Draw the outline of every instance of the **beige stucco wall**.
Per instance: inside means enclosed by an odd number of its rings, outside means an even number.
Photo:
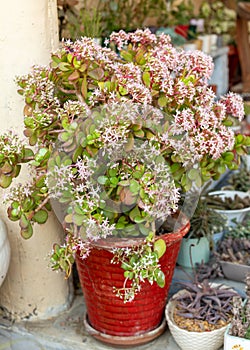
[[[58,33],[56,0],[13,0],[4,2],[1,7],[0,16],[0,82],[1,86],[0,103],[0,133],[10,128],[22,135],[22,118],[23,101],[16,91],[14,80],[15,76],[28,73],[32,64],[47,64],[50,52],[58,47]],[[20,237],[18,224],[10,222],[6,216],[5,209],[1,203],[0,208],[0,216],[8,224],[8,232],[12,250],[10,267],[6,278],[0,289],[0,305],[4,307],[16,318],[28,316],[42,318],[54,314],[67,307],[70,299],[69,284],[64,278],[63,274],[52,272],[48,266],[48,256],[53,242],[58,241],[63,237],[61,226],[52,214],[48,223],[42,226],[36,225],[34,236],[27,242]]]

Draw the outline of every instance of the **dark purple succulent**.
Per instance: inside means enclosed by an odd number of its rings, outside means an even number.
[[[232,298],[238,295],[238,293],[230,288],[223,285],[219,285],[211,284],[208,280],[204,280],[201,282],[193,282],[189,281],[185,282],[180,282],[179,284],[184,287],[185,293],[176,296],[174,300],[178,301],[177,309],[176,313],[180,316],[187,318],[195,319],[199,320],[206,321],[210,324],[215,324],[220,321],[229,322],[232,315]]]

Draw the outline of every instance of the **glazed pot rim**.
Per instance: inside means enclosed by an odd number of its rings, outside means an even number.
[[[186,215],[181,212],[178,212],[170,217],[175,220],[175,230],[172,232],[163,234],[158,236],[157,239],[163,238],[167,241],[171,242],[175,242],[181,240],[188,232],[190,228],[190,222]],[[91,245],[96,248],[108,249],[113,248],[123,248],[125,243],[127,247],[133,246],[137,246],[145,241],[145,237],[134,237],[120,238],[114,237],[107,237],[104,239],[100,239],[94,242],[91,242]]]

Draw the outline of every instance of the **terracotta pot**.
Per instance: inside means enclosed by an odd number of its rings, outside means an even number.
[[[145,342],[142,335],[146,335],[146,342],[156,337],[165,330],[161,326],[163,318],[165,305],[174,270],[179,249],[182,238],[189,231],[190,225],[188,220],[184,215],[180,214],[178,218],[176,216],[172,221],[178,224],[174,232],[165,234],[160,236],[165,240],[168,249],[160,260],[161,268],[165,274],[166,280],[164,288],[160,288],[155,282],[151,285],[146,281],[142,286],[141,291],[137,294],[132,302],[124,303],[124,301],[118,298],[113,291],[113,287],[122,288],[124,281],[124,271],[119,264],[111,264],[111,260],[113,256],[111,251],[113,247],[130,247],[138,244],[143,241],[143,238],[127,239],[108,239],[101,241],[92,249],[88,259],[82,260],[77,254],[76,261],[80,281],[85,299],[87,310],[87,321],[90,327],[95,330],[92,334],[105,342],[114,344],[118,344],[120,339],[124,345],[124,338],[128,340],[125,344],[141,344]],[[152,333],[158,327],[162,328],[160,332]],[[152,334],[152,337],[148,338],[148,333]],[[106,334],[112,336],[107,338]]]

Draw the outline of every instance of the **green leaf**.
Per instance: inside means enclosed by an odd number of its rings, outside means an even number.
[[[34,203],[32,198],[26,197],[28,198],[25,198],[24,202],[22,206],[23,206],[23,210],[26,212],[30,211],[31,210]]]
[[[115,225],[116,229],[122,230],[120,229],[124,229],[125,225],[124,223],[116,223],[116,227]]]
[[[132,62],[133,60],[133,55],[130,53],[124,50],[123,49],[120,53],[120,55],[124,60],[128,62]]]
[[[38,223],[41,224],[45,223],[47,221],[48,215],[47,211],[45,210],[39,210],[38,213],[37,211],[33,217],[33,220]]]
[[[244,139],[244,136],[242,134],[238,134],[236,137],[236,142],[238,143],[242,143]]]
[[[138,223],[142,223],[146,221],[146,219],[141,217],[142,216],[135,216],[134,221],[134,222],[140,224]]]
[[[134,146],[134,137],[129,137],[127,140],[127,142],[125,146],[125,151],[128,152],[132,150]]]
[[[162,96],[160,97],[159,97],[158,101],[158,105],[161,107],[165,107],[167,105],[167,101],[168,101],[166,97],[167,96]]]
[[[163,272],[159,269],[158,268],[155,272],[155,278],[157,283],[160,288],[163,288],[165,285],[165,276]]]
[[[120,267],[126,271],[131,270],[131,267],[128,263],[124,262],[120,265],[122,266]]]
[[[195,180],[200,177],[200,173],[199,169],[190,169],[187,174],[188,178],[191,180]]]
[[[120,86],[119,89],[119,93],[123,96],[127,95],[128,93],[127,89],[124,87]]]
[[[232,162],[234,160],[234,156],[233,152],[227,152],[223,154],[223,159],[224,157],[225,162]]]
[[[221,174],[223,174],[226,170],[226,166],[224,164],[220,164],[217,169],[217,171]]]
[[[75,151],[72,157],[73,162],[76,162],[79,156],[80,157],[82,154],[83,148],[80,144]]]
[[[170,168],[172,173],[173,173],[179,170],[181,166],[181,164],[179,163],[174,163],[173,166],[172,164]]]
[[[130,187],[129,185],[130,191],[133,193],[131,194],[135,194],[139,193],[140,188],[140,184],[135,180],[133,178],[130,182]]]
[[[11,165],[6,161],[1,168],[1,172],[6,175],[10,174],[13,170],[13,166]]]
[[[99,184],[104,185],[107,183],[108,179],[108,177],[103,175],[101,176],[99,176],[97,180]]]
[[[0,177],[0,187],[5,188],[9,187],[12,181],[12,177],[10,176],[6,176],[8,175],[1,174]]]
[[[81,86],[81,93],[82,95],[86,100],[88,91],[87,88],[87,77],[85,73],[83,79]]]
[[[28,148],[24,148],[24,159],[30,158],[34,156],[34,152],[30,149]]]
[[[61,62],[60,58],[58,56],[54,55],[51,56],[52,61],[58,64]]]
[[[38,134],[34,133],[30,136],[29,140],[29,144],[32,146],[34,146],[36,144],[37,140],[37,135]]]
[[[64,219],[65,223],[72,223],[73,221],[73,215],[71,214],[67,214],[69,215],[66,215]]]
[[[117,173],[117,169],[113,168],[112,168],[108,170],[108,173],[110,177],[115,177]]]
[[[119,179],[115,177],[111,177],[110,179],[110,183],[116,186],[117,186],[117,185],[119,181]]]
[[[137,137],[142,138],[146,135],[145,134],[143,130],[137,130],[139,131],[134,131],[134,135]]]
[[[29,223],[28,227],[25,229],[21,229],[21,236],[25,239],[29,239],[33,234],[33,229],[31,224]]]
[[[143,224],[139,223],[138,226],[141,233],[145,236],[147,236],[149,234],[150,230],[150,228],[148,228]]]
[[[135,171],[134,171],[132,175],[133,177],[133,178],[137,179],[141,179],[142,175],[143,175],[143,171],[137,171],[139,170]]]
[[[101,80],[104,76],[104,72],[102,68],[98,67],[94,69],[93,70],[88,72],[88,76],[89,76],[94,79],[97,80]]]
[[[81,226],[83,223],[85,216],[83,215],[75,214],[74,213],[72,217],[73,219],[73,223],[77,225],[77,226]]]
[[[143,72],[142,78],[145,85],[148,87],[150,86],[150,73],[146,71],[147,72]]]
[[[68,78],[69,81],[73,81],[79,79],[80,76],[78,71],[75,70],[75,71],[70,74]]]
[[[22,214],[19,222],[19,227],[20,225],[21,229],[27,229],[29,225],[30,224],[28,219],[25,214]]]
[[[155,241],[154,246],[154,251],[156,252],[159,259],[163,256],[166,251],[166,244],[164,240],[163,239],[159,239]]]
[[[60,62],[58,66],[58,68],[62,71],[66,72],[70,70],[71,68],[70,64],[66,62]]]

